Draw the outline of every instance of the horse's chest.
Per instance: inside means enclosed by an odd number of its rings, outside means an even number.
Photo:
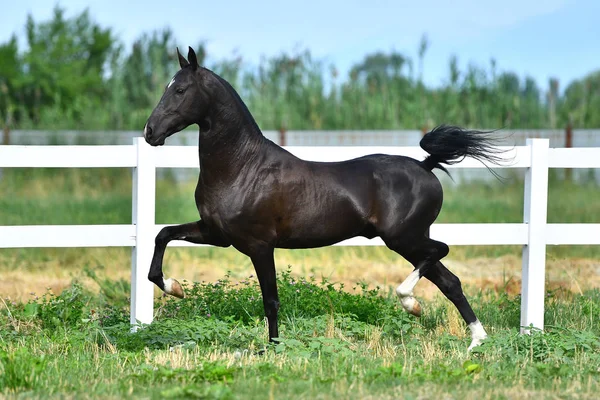
[[[220,193],[216,194],[210,193],[204,193],[199,196],[197,192],[196,200],[197,206],[201,219],[211,226],[218,229],[224,233],[228,231],[228,227],[232,226],[239,218],[243,205],[243,201],[235,196],[228,195],[228,193]]]

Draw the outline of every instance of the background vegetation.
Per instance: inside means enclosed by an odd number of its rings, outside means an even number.
[[[435,88],[426,87],[422,80],[423,65],[429,42],[425,36],[417,48],[418,60],[397,52],[368,54],[352,68],[348,76],[339,76],[336,67],[314,59],[307,50],[266,58],[257,66],[251,66],[239,57],[213,61],[202,43],[194,43],[200,62],[228,79],[240,93],[263,129],[423,129],[442,122],[489,128],[548,128],[563,127],[570,123],[577,128],[598,128],[600,124],[600,70],[571,83],[561,92],[558,81],[551,79],[546,87],[539,87],[535,80],[501,69],[493,59],[488,66],[472,65],[460,71],[456,56],[449,60],[446,84]],[[0,122],[13,128],[64,129],[140,129],[170,78],[178,68],[175,55],[176,40],[169,29],[146,33],[137,39],[131,48],[125,48],[113,30],[98,25],[87,11],[70,18],[65,18],[65,10],[57,6],[51,20],[35,22],[31,16],[26,21],[26,49],[19,48],[16,37],[0,45]]]

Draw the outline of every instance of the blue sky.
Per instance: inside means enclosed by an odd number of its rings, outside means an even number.
[[[546,90],[549,77],[559,77],[561,90],[571,81],[600,68],[600,0],[493,0],[406,0],[389,1],[379,0],[357,1],[353,0],[255,1],[203,1],[108,0],[100,1],[60,0],[59,4],[66,9],[69,16],[88,8],[95,21],[114,30],[125,43],[129,44],[143,33],[169,26],[174,32],[180,46],[195,45],[202,40],[206,42],[210,59],[215,60],[237,54],[256,65],[262,56],[271,56],[281,52],[308,48],[316,58],[335,65],[345,75],[350,67],[370,52],[396,50],[417,59],[418,44],[422,35],[427,34],[430,44],[424,63],[424,81],[430,85],[440,84],[448,78],[448,64],[451,54],[457,54],[461,70],[470,63],[487,67],[492,57],[496,59],[498,69],[514,71],[522,77],[529,75],[534,77],[542,88]],[[6,1],[0,13],[0,43],[8,40],[13,32],[22,37],[27,14],[31,13],[36,21],[48,19],[56,2],[45,0]]]

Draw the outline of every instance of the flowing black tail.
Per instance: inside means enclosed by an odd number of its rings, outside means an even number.
[[[499,138],[492,137],[488,131],[466,130],[459,127],[442,125],[435,128],[423,136],[420,142],[420,146],[429,154],[422,162],[422,165],[429,170],[436,168],[440,169],[449,174],[446,168],[440,164],[445,164],[449,165],[458,163],[468,156],[476,159],[483,163],[494,176],[498,177],[497,173],[490,169],[486,162],[499,165],[504,158],[498,155],[504,151],[498,148]]]

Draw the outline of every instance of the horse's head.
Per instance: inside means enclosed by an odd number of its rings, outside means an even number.
[[[180,131],[193,124],[201,124],[209,108],[209,96],[204,69],[199,67],[194,50],[190,46],[187,60],[180,53],[177,48],[177,53],[181,68],[169,82],[158,104],[152,112],[144,128],[144,135],[146,142],[153,146],[163,145],[166,138]]]

